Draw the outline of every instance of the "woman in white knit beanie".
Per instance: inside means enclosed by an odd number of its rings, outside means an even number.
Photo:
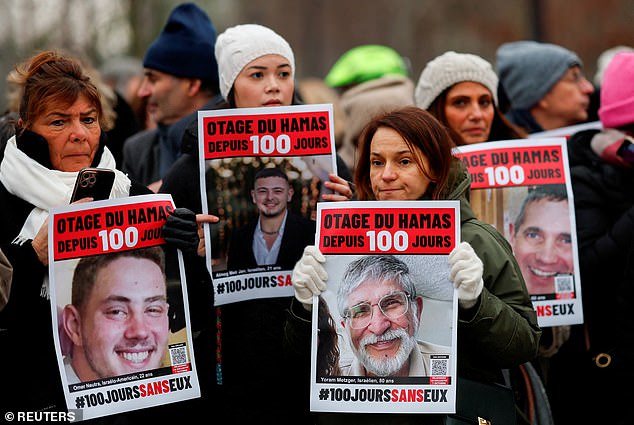
[[[273,423],[280,424],[309,423],[311,416],[309,405],[308,383],[295,377],[302,376],[308,378],[309,374],[302,363],[296,370],[285,362],[284,341],[284,328],[286,316],[292,297],[282,293],[279,297],[250,299],[220,306],[216,322],[218,350],[216,354],[221,361],[223,381],[218,403],[228,410],[233,410],[232,417],[236,423]],[[220,92],[231,108],[252,108],[295,105],[299,103],[295,96],[295,61],[293,51],[286,40],[270,28],[256,24],[242,24],[228,28],[216,37],[215,54],[218,65]],[[254,249],[271,250],[270,244],[264,248],[251,248],[260,241],[269,244],[264,235],[265,226],[281,218],[282,222],[277,224],[277,232],[268,232],[279,251],[275,259],[266,263],[267,267],[280,267],[295,256],[299,257],[304,249],[304,238],[297,229],[301,226],[311,232],[311,227],[294,216],[285,204],[280,213],[270,211],[280,210],[280,202],[272,197],[285,197],[271,194],[280,192],[284,180],[277,178],[260,187],[266,192],[266,212],[258,213],[257,218],[229,236],[229,246],[243,242],[247,250],[228,255],[229,265],[231,256],[246,269],[257,261]],[[335,193],[322,195],[324,200],[350,199],[352,192],[349,183],[339,175],[330,173],[323,185]],[[226,206],[238,209],[241,217],[250,214],[237,202],[229,202]],[[284,397],[279,397],[280,392],[285,392]],[[280,378],[271,380],[271,375]],[[244,399],[250,400],[245,406]]]
[[[415,101],[417,106],[428,111],[447,126],[453,133],[452,135],[457,145],[461,145],[488,141],[513,139],[526,137],[526,133],[510,123],[499,109],[497,93],[498,79],[490,63],[477,55],[448,51],[428,62],[421,74],[415,90]]]
[[[227,29],[217,37],[215,48],[215,54],[219,69],[220,91],[231,107],[287,106],[293,104],[294,90],[295,65],[293,51],[286,40],[270,28],[255,24],[244,24],[231,27]]]

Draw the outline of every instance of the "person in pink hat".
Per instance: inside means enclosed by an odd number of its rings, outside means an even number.
[[[552,360],[547,386],[555,423],[562,425],[577,423],[601,423],[620,424],[631,423],[631,410],[626,407],[634,395],[634,387],[617,385],[634,377],[632,362],[634,358],[634,317],[628,311],[634,300],[634,144],[634,52],[624,52],[616,55],[605,70],[598,113],[603,128],[582,131],[572,135],[568,142],[568,150],[576,217],[579,261],[581,276],[584,324],[573,326],[570,339]],[[592,391],[591,402],[578,402],[588,400],[589,386],[576,384],[581,380],[588,383],[600,383],[600,390]]]

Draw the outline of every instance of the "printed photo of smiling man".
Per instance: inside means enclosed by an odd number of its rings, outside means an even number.
[[[542,185],[529,188],[528,192],[521,205],[515,220],[509,223],[509,241],[522,272],[530,296],[538,296],[572,291],[571,285],[556,285],[557,280],[573,282],[571,277],[574,272],[574,258],[568,200],[566,186],[562,185]]]
[[[62,314],[63,333],[70,341],[64,363],[69,384],[77,383],[147,371],[160,368],[167,351],[170,332],[164,252],[160,246],[81,258],[73,273],[71,303],[64,307]]]

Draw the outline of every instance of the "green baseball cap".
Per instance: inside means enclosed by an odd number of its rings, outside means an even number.
[[[332,67],[324,79],[327,85],[334,87],[341,87],[360,83],[387,75],[408,75],[408,67],[403,57],[396,51],[389,47],[381,45],[361,45],[349,50],[340,57]]]

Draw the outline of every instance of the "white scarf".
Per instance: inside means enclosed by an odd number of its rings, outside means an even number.
[[[26,219],[24,224],[18,235],[11,243],[21,245],[28,240],[33,239],[47,218],[49,209],[69,203],[78,172],[65,172],[49,169],[31,158],[17,147],[16,137],[14,135],[7,143],[3,159],[0,165],[0,181],[10,193],[26,201],[35,206]],[[98,167],[111,169],[115,170],[115,179],[111,193],[109,198],[128,197],[131,184],[130,179],[120,171],[115,169],[115,160],[108,148],[105,146]]]

